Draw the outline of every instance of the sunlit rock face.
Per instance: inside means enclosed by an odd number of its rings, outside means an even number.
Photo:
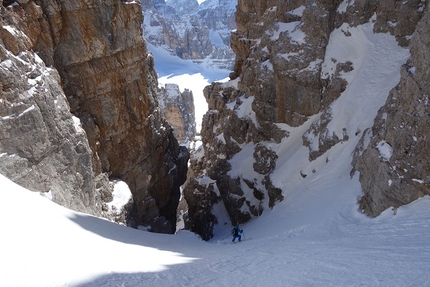
[[[33,51],[43,30],[43,14],[42,9],[33,2],[20,1],[22,4],[4,2],[0,8],[1,20],[0,36],[1,44],[0,83],[1,87],[0,100],[0,172],[16,182],[32,190],[41,192],[58,203],[78,211],[107,216],[102,207],[104,203],[112,200],[111,190],[107,175],[103,173],[94,174],[92,160],[93,154],[79,119],[72,115],[65,95],[61,85],[61,80],[57,70],[46,65],[39,55]]]
[[[18,59],[28,54],[27,67],[21,67],[22,73],[29,78],[28,83],[18,84],[10,67],[6,67],[7,80],[2,79],[15,98],[24,97],[22,91],[26,91],[38,101],[39,97],[46,98],[44,107],[29,102],[19,110],[13,110],[18,103],[9,105],[5,114],[12,113],[19,115],[25,111],[24,116],[42,114],[42,119],[25,128],[30,132],[32,128],[42,130],[39,136],[32,136],[36,141],[44,143],[30,148],[36,154],[24,158],[28,161],[39,161],[51,156],[61,163],[66,173],[81,174],[72,188],[63,186],[63,190],[72,190],[69,201],[78,203],[84,200],[84,205],[93,206],[96,195],[90,195],[97,187],[95,179],[104,174],[124,180],[133,192],[134,206],[129,212],[132,225],[148,225],[152,231],[174,233],[176,221],[176,209],[179,199],[179,187],[185,179],[188,152],[178,145],[171,128],[162,117],[156,98],[157,80],[153,66],[153,60],[147,50],[142,35],[141,25],[143,21],[140,4],[134,1],[59,1],[39,0],[35,1],[21,1],[2,9],[4,25],[2,34],[4,55],[17,65],[24,62]],[[55,178],[56,174],[49,174],[50,167],[45,167],[46,178],[39,178],[39,182],[46,182],[48,178]],[[64,147],[68,150],[63,160],[53,155]],[[70,144],[64,144],[62,138],[72,137]],[[18,128],[10,134],[26,132],[23,128]],[[43,191],[48,191],[50,184],[41,184]],[[38,79],[53,78],[42,85]],[[59,117],[68,123],[60,127]],[[42,111],[42,109],[59,109],[62,111]],[[52,139],[52,134],[60,134],[60,138]],[[26,164],[30,170],[34,162]],[[80,192],[85,195],[79,196],[72,195]],[[77,117],[74,123],[71,113]],[[45,113],[50,119],[43,119]],[[51,144],[45,143],[49,139]]]
[[[184,92],[180,92],[179,86],[175,84],[166,84],[165,86],[158,89],[158,99],[161,110],[168,123],[173,129],[175,137],[181,145],[188,146],[191,141],[193,140],[196,135],[196,130],[195,111],[193,95],[192,91],[185,89]]]
[[[322,159],[328,161],[327,152],[335,146],[363,137],[352,160],[352,171],[359,170],[364,196],[360,201],[361,209],[367,214],[375,216],[391,205],[405,204],[418,197],[429,193],[427,172],[428,162],[425,145],[428,126],[427,87],[424,79],[427,74],[428,58],[424,48],[427,43],[427,18],[424,1],[399,2],[393,5],[380,1],[373,3],[366,1],[315,1],[310,5],[304,1],[263,1],[239,0],[235,14],[237,27],[231,36],[231,46],[236,55],[236,62],[228,84],[215,83],[205,89],[205,94],[209,107],[202,124],[202,144],[192,155],[188,181],[184,189],[184,195],[189,205],[188,228],[198,233],[206,240],[210,239],[215,225],[220,223],[215,214],[221,209],[225,210],[233,224],[246,222],[284,199],[284,187],[273,184],[271,174],[278,164],[280,154],[270,149],[290,136],[285,127],[301,127],[306,124],[302,137],[302,143],[309,151],[309,162]],[[360,129],[350,130],[346,122],[333,124],[336,116],[332,106],[347,88],[349,83],[347,76],[357,72],[359,65],[349,60],[338,60],[334,52],[337,47],[332,43],[340,37],[347,39],[352,36],[349,30],[366,24],[371,26],[374,33],[389,34],[400,47],[409,48],[412,56],[407,65],[403,67],[399,85],[382,96],[388,99],[376,119],[371,133]],[[382,160],[377,145],[385,141],[393,147],[392,155],[388,161]],[[298,171],[298,176],[304,178],[308,175]]]

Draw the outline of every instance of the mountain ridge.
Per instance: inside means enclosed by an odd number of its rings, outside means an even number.
[[[230,31],[236,27],[234,19],[234,7],[231,1],[206,1],[198,5],[197,1],[174,1],[172,2],[146,0],[142,2],[143,6],[144,20],[143,28],[146,41],[159,48],[167,51],[172,55],[176,56],[182,59],[190,59],[196,63],[205,65],[214,68],[232,70],[234,55],[230,47]]]

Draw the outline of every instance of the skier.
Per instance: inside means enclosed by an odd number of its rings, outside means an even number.
[[[233,228],[232,233],[233,237],[232,242],[235,242],[235,239],[238,238],[239,243],[241,240],[241,235],[243,232],[244,231],[240,229],[238,225],[237,225]]]

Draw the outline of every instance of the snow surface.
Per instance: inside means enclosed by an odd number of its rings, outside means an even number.
[[[341,165],[320,174],[320,181],[309,181],[290,197],[260,218],[242,226],[245,242],[230,245],[229,226],[209,242],[204,242],[189,232],[181,231],[175,235],[154,234],[121,226],[102,219],[71,211],[52,202],[36,193],[21,188],[0,175],[1,195],[4,204],[0,210],[2,234],[0,248],[0,279],[2,286],[164,286],[427,286],[430,276],[428,272],[430,265],[430,231],[430,197],[425,197],[407,206],[400,207],[395,215],[389,209],[376,219],[371,219],[357,212],[356,195],[360,189],[356,180],[352,181],[346,176],[339,176]]]
[[[210,29],[209,32],[209,37],[211,42],[214,46],[221,47],[227,47],[224,43],[221,36],[218,31],[216,31],[212,29]]]
[[[113,200],[107,204],[108,207],[111,212],[119,214],[120,213],[122,208],[132,199],[132,194],[128,186],[125,182],[118,180],[117,180],[114,185],[114,189],[112,194],[113,198]]]
[[[342,2],[341,2],[339,6],[338,7],[337,12],[340,13],[345,13],[347,9],[349,6],[353,6],[355,1],[356,0],[346,0]]]
[[[199,5],[207,0],[197,0],[197,1]],[[173,2],[175,2],[175,0],[166,0],[166,3]]]
[[[242,96],[239,98],[242,103],[241,104],[237,109],[236,112],[239,118],[250,119],[251,119],[255,126],[259,128],[258,120],[257,122],[255,113],[252,108],[252,104],[254,100],[254,96],[253,96],[246,98],[244,97],[246,96]]]
[[[300,21],[296,21],[294,22],[285,23],[283,22],[278,22],[277,25],[278,28],[277,31],[274,31],[270,38],[273,42],[274,41],[278,40],[281,33],[283,32],[287,32],[291,39],[291,42],[294,42],[298,44],[304,44],[306,35],[302,30],[301,32],[300,26],[301,22]]]
[[[301,17],[303,16],[303,11],[307,8],[303,5],[289,12],[288,13],[288,14],[295,15]]]
[[[333,119],[327,128],[338,135],[342,135],[344,127],[350,136],[356,133],[361,134],[367,128],[371,127],[380,107],[385,103],[390,90],[397,85],[400,79],[400,66],[406,62],[410,55],[409,50],[399,47],[394,37],[388,34],[374,34],[372,22],[352,28],[345,24],[332,32],[327,49],[325,60],[322,66],[322,77],[334,69],[333,63],[344,63],[350,61],[354,70],[340,74],[348,83],[346,90],[339,99],[330,106],[333,111]]]
[[[384,140],[380,142],[379,142],[376,147],[378,150],[380,154],[383,161],[389,161],[392,155],[393,151],[393,149],[391,145]]]

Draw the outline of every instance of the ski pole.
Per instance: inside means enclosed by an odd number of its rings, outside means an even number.
[[[230,236],[232,236],[230,234],[228,235],[221,240],[223,240],[229,237]]]
[[[244,235],[244,239],[246,242],[246,237],[244,231],[242,231],[243,237]]]

